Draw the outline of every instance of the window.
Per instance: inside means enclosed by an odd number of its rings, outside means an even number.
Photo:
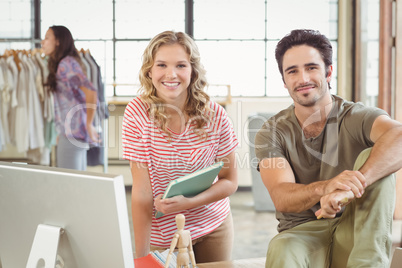
[[[336,83],[338,0],[248,0],[194,0],[194,21],[185,22],[186,2],[192,0],[152,0],[148,1],[112,0],[40,0],[42,38],[50,25],[64,25],[70,29],[76,41],[77,48],[88,49],[101,67],[107,96],[135,95],[139,87],[138,73],[141,65],[142,54],[150,39],[158,33],[167,30],[185,31],[186,24],[193,23],[194,38],[199,47],[203,63],[207,71],[207,79],[211,86],[208,90],[211,95],[227,94],[218,90],[218,86],[231,85],[231,96],[287,96],[274,56],[275,46],[279,39],[295,28],[310,28],[317,29],[331,39],[334,49],[334,76],[331,84],[333,93],[336,93]],[[0,23],[9,27],[0,27],[0,38],[17,38],[21,41],[26,38],[26,42],[13,43],[9,40],[0,43],[0,54],[5,48],[29,49],[31,34],[31,15],[32,0],[10,1],[0,0]]]
[[[43,36],[48,28],[53,25],[64,25],[70,30],[75,40],[76,39],[111,39],[113,36],[113,26],[112,22],[113,16],[113,3],[109,0],[87,0],[83,1],[77,0],[62,1],[48,0],[41,0],[41,31]]]
[[[31,32],[31,0],[21,0],[17,2],[10,0],[0,0],[0,40],[3,39],[3,42],[0,42],[0,54],[7,49],[31,49],[31,44],[30,39],[32,35]]]
[[[1,24],[0,33],[0,38],[31,38],[31,0],[23,0],[17,1],[10,0],[6,1],[2,0],[0,2],[0,26]]]
[[[185,7],[185,0],[153,0],[145,1],[139,0],[135,1],[131,0],[116,0],[115,8],[116,10],[116,25],[115,30],[117,39],[150,39],[157,34],[163,31],[168,30],[184,31],[185,25],[184,13]]]
[[[231,84],[231,93],[235,96],[288,96],[288,92],[284,88],[283,82],[277,66],[274,53],[277,42],[294,28],[306,28],[317,29],[331,40],[334,48],[334,63],[336,63],[337,33],[337,22],[338,14],[337,9],[338,1],[308,0],[303,1],[295,0],[278,1],[274,0],[262,1],[258,0],[242,1],[224,0],[218,1],[208,0],[194,1],[194,36],[200,48],[202,58],[207,71],[209,83],[214,84]],[[336,93],[336,67],[331,85],[333,93]]]
[[[380,6],[379,0],[369,0],[361,3],[359,13],[360,11],[360,18],[359,25],[361,42],[358,51],[361,51],[359,56],[363,59],[361,62],[360,78],[358,82],[360,89],[359,91],[360,97],[358,101],[361,101],[367,105],[376,107],[378,105],[379,85],[379,24]]]

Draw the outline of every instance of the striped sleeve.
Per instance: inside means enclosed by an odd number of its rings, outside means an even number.
[[[127,106],[125,110],[122,125],[122,136],[123,158],[127,160],[139,162],[150,162],[148,148],[146,142],[143,137],[144,137],[144,130],[146,130],[149,123],[145,104],[137,97],[130,102]]]
[[[211,107],[215,112],[214,119],[216,126],[216,131],[219,136],[219,148],[216,157],[221,158],[226,156],[236,149],[238,142],[237,138],[234,132],[233,126],[228,117],[226,112],[223,107],[216,103],[212,101]]]

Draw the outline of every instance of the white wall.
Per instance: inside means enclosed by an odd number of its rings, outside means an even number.
[[[238,170],[239,186],[251,186],[251,167],[249,151],[249,143],[254,141],[248,141],[248,116],[259,113],[276,113],[283,109],[287,108],[292,102],[292,98],[252,98],[246,97],[248,98],[232,98],[232,103],[227,105],[225,107],[229,117],[232,121],[239,142],[239,146],[236,153],[237,157]]]

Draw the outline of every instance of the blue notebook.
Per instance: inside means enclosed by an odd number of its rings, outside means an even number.
[[[221,169],[223,165],[223,162],[218,162],[210,166],[202,169],[201,169],[172,181],[168,184],[162,197],[162,199],[169,198],[178,195],[182,195],[186,197],[194,196],[204,191],[210,187]],[[155,218],[158,218],[164,215],[162,212],[157,211],[155,214]]]

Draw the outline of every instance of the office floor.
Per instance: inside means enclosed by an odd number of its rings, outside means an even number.
[[[265,257],[266,252],[269,241],[277,234],[277,221],[273,212],[255,212],[253,198],[251,191],[238,191],[230,197],[235,232],[232,259],[236,260],[241,259],[250,258]],[[393,228],[393,247],[400,246],[402,233],[402,221],[394,221]],[[131,188],[127,186],[126,193],[132,238],[134,242],[131,218]]]

